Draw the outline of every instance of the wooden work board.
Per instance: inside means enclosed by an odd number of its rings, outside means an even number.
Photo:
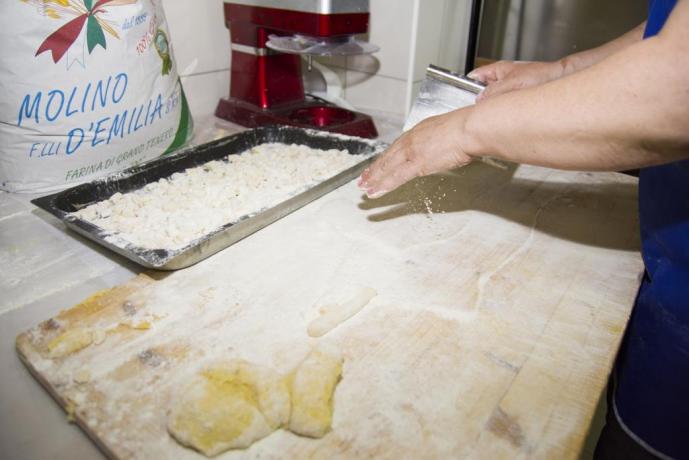
[[[120,286],[99,293],[17,337],[17,349],[26,366],[110,458],[201,458],[201,454],[177,444],[166,432],[166,415],[175,391],[201,366],[220,359],[239,358],[286,373],[321,341],[340,348],[344,356],[343,378],[336,389],[333,428],[323,439],[307,439],[281,429],[243,451],[228,451],[219,458],[574,458],[580,452],[599,397],[604,388],[632,306],[642,265],[638,250],[635,179],[623,175],[562,172],[533,167],[503,168],[476,163],[460,170],[415,181],[378,200],[365,200],[352,182],[191,268],[168,274],[141,275]],[[305,329],[323,305],[345,301],[363,287],[373,287],[379,294],[360,312],[319,339],[309,337]],[[48,344],[67,330],[92,333],[89,345],[63,357],[51,357]]]

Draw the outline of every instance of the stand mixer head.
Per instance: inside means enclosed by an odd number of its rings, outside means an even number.
[[[225,22],[230,31],[232,55],[230,98],[220,99],[215,115],[241,125],[251,127],[273,124],[285,124],[371,138],[378,135],[370,116],[336,106],[324,101],[306,100],[301,71],[301,55],[309,56],[318,55],[324,56],[366,54],[378,51],[378,46],[356,40],[354,35],[367,32],[369,0],[226,0],[224,4]]]

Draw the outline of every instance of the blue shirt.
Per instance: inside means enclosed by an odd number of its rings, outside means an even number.
[[[654,453],[676,458],[689,458],[689,160],[641,170],[639,186],[639,208],[643,258],[646,272],[639,291],[616,367],[616,386],[614,396],[614,406],[618,419],[629,434]],[[678,0],[650,0],[645,38],[654,36],[661,30]]]

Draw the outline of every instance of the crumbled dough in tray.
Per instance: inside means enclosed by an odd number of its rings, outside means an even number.
[[[224,225],[278,204],[302,191],[343,171],[361,161],[361,156],[349,154],[346,150],[320,150],[301,145],[290,145],[278,143],[265,143],[239,154],[231,155],[222,160],[209,162],[162,179],[129,193],[116,193],[108,199],[88,206],[72,214],[122,238],[136,246],[148,249],[178,249]]]

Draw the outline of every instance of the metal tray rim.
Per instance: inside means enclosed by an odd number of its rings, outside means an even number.
[[[199,262],[289,214],[355,178],[388,145],[384,142],[315,130],[275,125],[244,131],[166,156],[157,158],[114,174],[88,182],[51,194],[37,198],[30,202],[61,220],[67,228],[146,268],[161,270],[175,270],[185,268]],[[251,215],[244,216],[235,222],[228,223],[174,251],[145,249],[135,246],[130,243],[121,245],[115,244],[116,236],[87,221],[74,217],[56,206],[56,200],[76,188],[111,181],[121,180],[136,174],[143,173],[164,163],[186,155],[192,155],[194,149],[203,148],[208,149],[228,144],[236,137],[269,129],[286,130],[297,130],[313,137],[323,137],[340,141],[344,140],[364,143],[371,147],[372,153],[355,165],[325,180],[298,193],[275,206],[261,210]],[[119,239],[123,243],[128,243],[123,239]]]

